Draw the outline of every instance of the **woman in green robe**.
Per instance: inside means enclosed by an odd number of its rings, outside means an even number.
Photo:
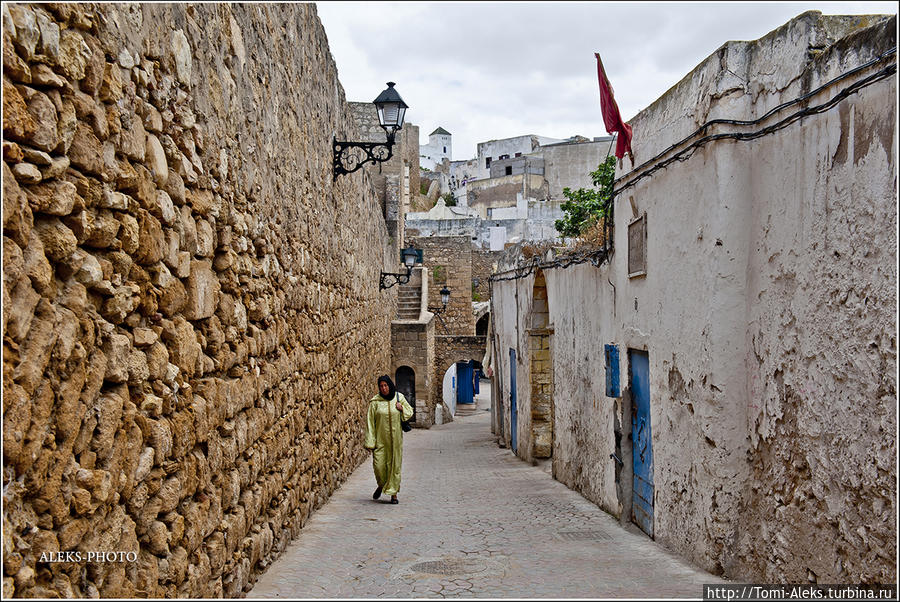
[[[397,493],[400,487],[402,458],[402,435],[401,420],[407,421],[413,416],[413,410],[402,393],[396,392],[395,387],[389,376],[385,375],[378,378],[379,393],[370,400],[367,416],[367,427],[364,447],[373,451],[373,465],[376,481],[378,486],[373,495],[373,499],[378,499],[382,493],[391,495],[391,504],[398,504]]]

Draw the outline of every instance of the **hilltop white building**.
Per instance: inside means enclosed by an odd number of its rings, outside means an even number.
[[[451,160],[452,156],[452,138],[451,134],[439,126],[429,136],[429,141],[427,145],[420,146],[420,167],[434,170],[436,166],[442,163],[444,159]]]

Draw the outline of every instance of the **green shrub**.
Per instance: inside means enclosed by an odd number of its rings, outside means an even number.
[[[609,156],[604,162],[600,163],[596,171],[590,173],[593,184],[600,190],[580,188],[574,191],[567,187],[562,191],[567,200],[560,206],[565,215],[562,219],[556,220],[555,225],[562,237],[578,237],[601,219],[608,216],[612,196],[615,168],[615,156]]]

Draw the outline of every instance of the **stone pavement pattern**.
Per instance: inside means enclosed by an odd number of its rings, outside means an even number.
[[[253,598],[474,597],[478,598],[593,597],[702,597],[702,583],[723,583],[720,579],[693,567],[666,551],[636,529],[626,529],[597,506],[555,480],[544,470],[521,461],[508,450],[499,448],[490,430],[490,414],[480,408],[476,414],[456,418],[455,422],[405,434],[403,476],[398,505],[389,505],[389,496],[375,502],[370,496],[376,487],[370,461],[365,461],[310,519],[299,536],[265,572],[247,596]]]

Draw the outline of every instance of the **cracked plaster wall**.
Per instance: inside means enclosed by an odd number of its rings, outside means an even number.
[[[545,270],[552,324],[555,401],[554,476],[615,515],[627,510],[627,501],[618,498],[614,480],[615,421],[630,422],[621,402],[604,397],[603,344],[619,344],[621,385],[627,390],[629,348],[649,350],[655,493],[655,539],[663,545],[708,570],[732,578],[762,582],[896,582],[896,190],[896,75],[854,95],[824,114],[812,116],[755,142],[715,142],[637,184],[616,199],[615,250],[609,266]],[[807,12],[756,42],[728,42],[633,120],[635,162],[642,163],[712,118],[751,119],[896,46],[895,20],[883,17],[827,17]],[[522,366],[528,349],[521,337],[533,275],[518,281],[494,282],[492,311],[498,340],[494,364],[502,370],[503,402],[498,420],[508,442],[508,346],[519,349],[519,411],[528,411]],[[645,211],[648,223],[647,276],[627,278],[627,222]],[[820,102],[837,92],[833,88],[809,102]]]

